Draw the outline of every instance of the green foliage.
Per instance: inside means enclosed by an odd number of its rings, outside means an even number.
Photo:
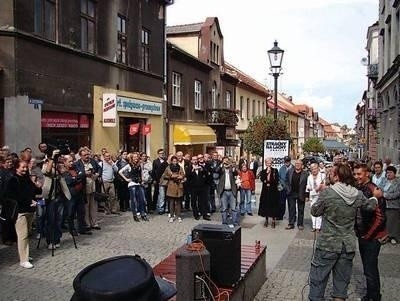
[[[325,148],[319,138],[315,137],[309,137],[305,142],[303,146],[303,151],[309,153],[323,153],[325,150]]]
[[[287,130],[286,123],[283,119],[278,119],[275,123],[271,116],[257,116],[250,122],[248,127],[246,131],[242,136],[243,140],[244,148],[247,152],[250,152],[255,155],[262,156],[263,154],[263,148],[264,140],[273,139],[291,140],[290,135]]]

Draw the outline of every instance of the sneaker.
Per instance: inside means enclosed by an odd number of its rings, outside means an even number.
[[[56,243],[55,246],[55,248],[60,248],[60,243]]]
[[[173,223],[174,221],[174,220],[171,216],[169,219],[169,223]]]
[[[48,245],[48,250],[51,250],[56,249],[55,245],[51,244]]]
[[[20,266],[27,269],[30,269],[34,267],[31,263],[27,261],[28,262],[24,262],[20,263]]]
[[[397,243],[396,239],[392,238],[390,241],[390,242],[392,245],[396,245]]]
[[[182,222],[182,218],[180,217],[178,217],[178,222],[181,223]]]
[[[169,213],[168,212],[168,217],[171,218],[171,214]]]
[[[36,237],[37,241],[38,240],[41,238],[41,234],[39,232]]]

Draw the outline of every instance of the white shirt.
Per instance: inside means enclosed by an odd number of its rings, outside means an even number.
[[[230,181],[230,171],[229,169],[225,169],[225,184],[224,189],[226,190],[230,190],[232,189]]]
[[[320,186],[320,184],[324,182],[326,175],[325,177],[325,173],[323,173],[319,172],[315,178],[311,173],[308,177],[307,181],[307,185],[306,189],[310,192],[310,198],[317,198],[319,194],[320,193],[315,190]]]

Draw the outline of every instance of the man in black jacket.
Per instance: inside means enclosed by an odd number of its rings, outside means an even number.
[[[295,163],[295,169],[291,168],[287,173],[286,178],[286,188],[288,196],[289,221],[288,225],[285,229],[289,230],[294,229],[294,225],[296,221],[296,214],[297,216],[297,225],[300,231],[304,229],[303,219],[304,220],[305,194],[306,190],[308,173],[303,170],[303,164],[301,160],[297,160]],[[296,203],[297,205],[297,215],[296,212]]]
[[[191,192],[191,197],[193,214],[195,219],[198,220],[202,215],[204,220],[210,220],[210,217],[207,215],[208,211],[206,208],[208,187],[207,183],[208,179],[208,172],[203,166],[199,165],[198,158],[197,156],[193,156],[191,162],[191,168],[186,175]]]
[[[159,149],[157,152],[158,156],[158,158],[154,160],[153,161],[152,174],[154,186],[153,201],[157,206],[158,211],[159,215],[164,214],[166,208],[165,207],[165,187],[161,186],[160,183],[161,178],[164,172],[168,165],[163,149]]]

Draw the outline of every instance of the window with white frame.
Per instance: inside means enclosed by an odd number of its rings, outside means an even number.
[[[211,106],[213,109],[217,108],[217,86],[216,82],[214,82],[212,87],[211,96]]]
[[[181,82],[182,78],[181,74],[180,74],[176,72],[172,72],[172,105],[175,106],[180,106],[181,104]]]
[[[195,106],[195,110],[201,110],[202,108],[202,85],[201,81],[197,80],[195,80],[194,85],[194,96]]]
[[[231,109],[231,93],[230,91],[226,91],[225,95],[226,103],[226,107],[227,109]]]

